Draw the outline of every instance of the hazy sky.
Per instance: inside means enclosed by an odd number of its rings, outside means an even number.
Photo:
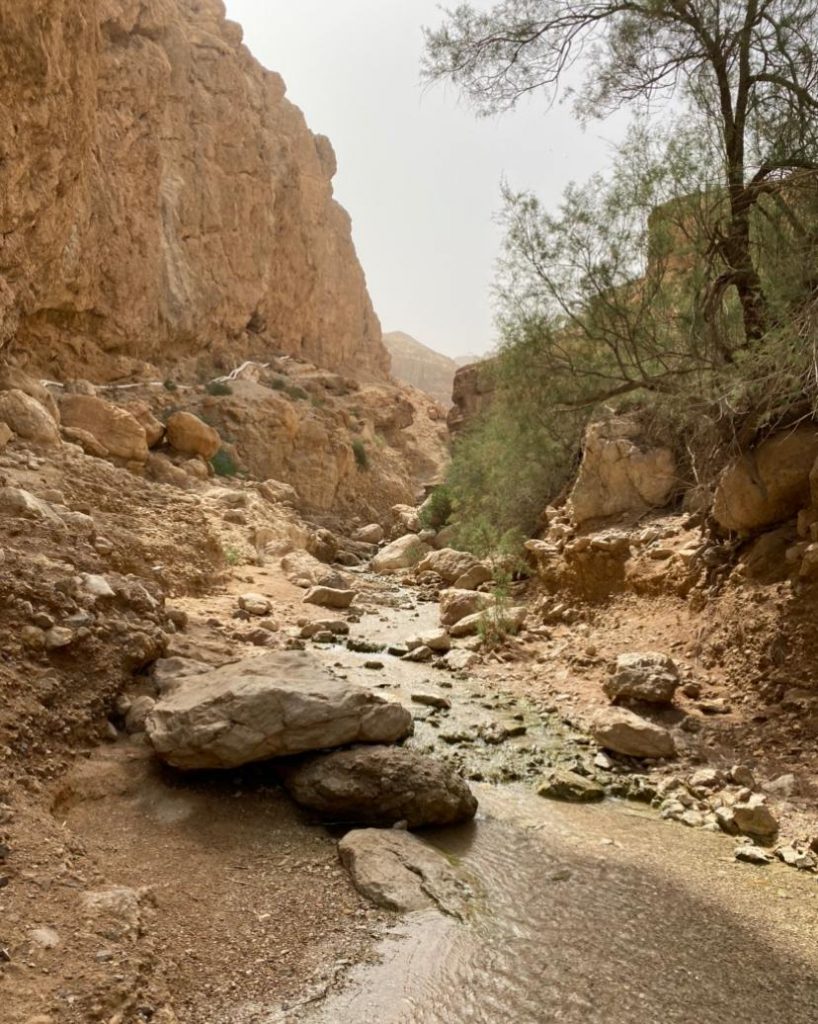
[[[352,216],[354,237],[373,300],[385,330],[404,330],[436,350],[452,355],[479,354],[491,348],[495,338],[490,290],[502,234],[493,219],[500,206],[500,184],[505,177],[514,188],[533,187],[545,200],[556,203],[565,184],[607,164],[614,128],[595,124],[583,133],[565,105],[549,107],[540,99],[514,114],[490,120],[478,119],[451,87],[422,88],[419,75],[423,25],[437,25],[441,19],[437,0],[225,0],[229,16],[244,26],[246,43],[260,62],[284,75],[290,99],[302,109],[312,130],[330,136],[339,158],[336,195]]]

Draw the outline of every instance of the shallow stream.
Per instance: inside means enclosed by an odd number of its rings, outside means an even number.
[[[476,890],[472,918],[462,925],[435,912],[411,915],[382,943],[380,964],[355,969],[326,1000],[270,1012],[269,1024],[302,1020],[311,1024],[580,1024],[816,1024],[818,1020],[818,880],[778,865],[760,868],[735,863],[730,838],[662,821],[644,805],[614,801],[584,807],[543,800],[526,784],[477,785],[480,814],[469,826],[432,832],[425,837],[456,859]],[[455,680],[426,666],[403,663],[384,654],[383,684],[404,700],[415,688],[447,695],[454,706],[441,717],[463,723],[480,716],[523,716],[527,733],[504,741],[501,754],[478,742],[488,765],[502,764],[515,745],[524,748],[526,766],[551,744],[572,746],[574,738],[560,731],[558,722],[521,705],[506,706],[469,680]],[[393,643],[435,623],[436,606],[422,604],[412,611],[410,595],[396,591],[395,608],[385,609],[378,623],[368,617],[357,631],[361,637]],[[373,656],[327,651],[326,656],[351,676],[372,685],[374,670],[362,667]],[[437,737],[443,727],[423,720],[415,742],[446,748]]]

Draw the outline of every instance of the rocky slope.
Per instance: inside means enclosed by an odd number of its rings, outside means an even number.
[[[0,345],[54,379],[81,375],[99,382],[142,371],[144,361],[166,367],[187,360],[230,370],[245,357],[276,350],[367,379],[386,379],[388,358],[352,242],[349,217],[332,199],[335,158],[329,139],[311,134],[300,111],[286,99],[282,78],[260,66],[242,44],[241,27],[226,20],[221,0],[6,0],[0,18]]]
[[[434,351],[404,332],[390,332],[385,334],[383,340],[390,354],[392,375],[398,380],[411,385],[428,394],[447,408],[451,405],[453,381],[458,365],[456,361]]]

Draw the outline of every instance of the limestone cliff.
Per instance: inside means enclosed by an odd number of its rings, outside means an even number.
[[[404,332],[391,332],[384,335],[383,339],[391,357],[391,368],[393,376],[398,380],[418,388],[448,408],[452,402],[452,390],[454,378],[458,365],[456,361],[431,349]]]
[[[226,20],[222,0],[2,0],[0,26],[0,348],[55,378],[80,375],[103,381],[127,374],[146,361],[161,367],[190,358],[222,368],[273,350],[300,356],[328,369],[353,371],[358,379],[382,379],[388,371],[388,358],[351,239],[350,218],[333,199],[334,152],[328,139],[311,134],[300,111],[287,100],[281,77],[262,68],[243,45],[241,27]]]

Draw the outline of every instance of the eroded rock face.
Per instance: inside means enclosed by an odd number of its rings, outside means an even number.
[[[412,732],[412,715],[404,708],[358,686],[333,678],[316,658],[305,652],[278,652],[186,677],[176,689],[158,703],[146,721],[146,731],[158,755],[167,763],[182,769],[232,768],[260,760],[357,743],[394,743]]]
[[[796,516],[799,511],[810,503],[810,473],[818,456],[818,431],[812,426],[804,426],[771,437],[727,467],[719,479],[714,497],[713,516],[723,529],[744,532],[751,532]]]
[[[466,782],[444,763],[403,748],[380,746],[371,746],[339,751],[311,758],[288,774],[285,783],[287,790],[296,802],[332,820],[379,825],[391,825],[404,820],[409,828],[450,824],[472,818],[476,812],[477,802]]]
[[[5,140],[0,176],[0,227],[4,242],[3,264],[16,269],[0,286],[0,349],[10,343],[53,376],[70,377],[77,364],[96,381],[122,375],[135,359],[158,362],[208,350],[232,364],[269,349],[268,324],[277,349],[308,358],[322,366],[349,369],[359,377],[386,378],[388,358],[351,239],[349,216],[332,198],[335,156],[328,139],[310,133],[298,108],[286,100],[283,80],[257,63],[243,45],[241,27],[226,20],[221,0],[53,0],[44,24],[41,6],[22,0],[5,0],[0,11],[0,134]]]
[[[569,499],[574,521],[578,524],[591,520],[629,512],[640,512],[652,507],[660,507],[668,501],[677,483],[677,469],[673,453],[667,448],[647,446],[640,442],[641,429],[637,421],[629,417],[615,417],[590,424],[586,432],[582,461],[577,479]]]

